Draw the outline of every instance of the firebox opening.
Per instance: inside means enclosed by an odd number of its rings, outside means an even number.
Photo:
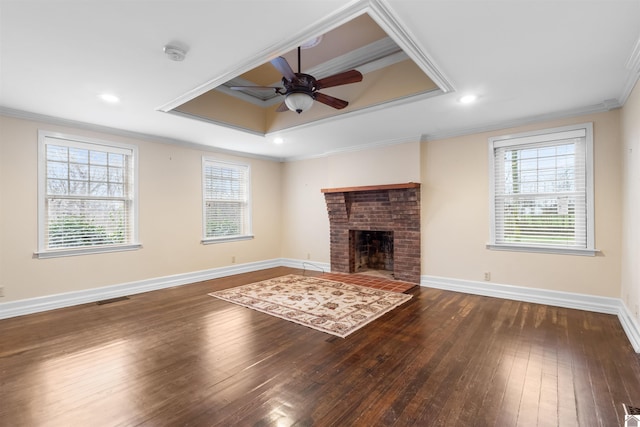
[[[393,248],[393,231],[351,230],[353,262],[354,269],[353,273],[358,273],[378,275],[394,279]]]

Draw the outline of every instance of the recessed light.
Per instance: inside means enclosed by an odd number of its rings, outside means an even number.
[[[109,93],[104,93],[99,95],[99,98],[104,101],[108,103],[114,104],[119,102],[120,100],[117,96]]]
[[[283,138],[279,137],[275,137],[277,138],[274,138],[273,142],[276,144],[282,144],[284,142]]]
[[[476,101],[477,97],[476,95],[473,95],[469,94],[471,95],[466,95],[460,98],[459,101],[460,103],[467,104],[471,103],[475,101]]]

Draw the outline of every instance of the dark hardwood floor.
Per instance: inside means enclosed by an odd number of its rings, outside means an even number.
[[[208,292],[300,271],[278,268],[137,295],[107,305],[89,304],[0,321],[0,426],[406,426],[615,426],[623,424],[623,402],[640,407],[640,363],[615,316],[422,288],[412,291],[415,298],[344,339],[207,296]]]

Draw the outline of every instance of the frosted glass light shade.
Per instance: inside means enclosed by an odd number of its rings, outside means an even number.
[[[308,110],[312,106],[314,101],[312,97],[308,94],[300,92],[293,92],[286,96],[285,101],[286,106],[292,111],[299,113]]]

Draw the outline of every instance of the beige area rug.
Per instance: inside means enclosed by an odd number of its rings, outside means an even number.
[[[237,304],[343,338],[410,299],[412,295],[369,288],[316,277],[308,277],[297,275],[284,276],[215,292],[208,294],[214,297]]]

